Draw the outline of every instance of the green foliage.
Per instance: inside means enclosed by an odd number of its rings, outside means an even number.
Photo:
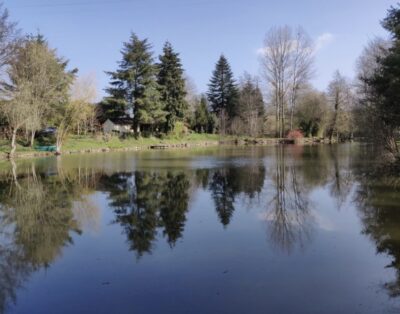
[[[399,151],[395,138],[396,131],[400,126],[400,39],[400,8],[393,7],[389,10],[387,18],[382,23],[385,29],[389,31],[392,35],[393,40],[392,45],[385,57],[378,58],[378,67],[371,78],[363,78],[369,87],[369,101],[373,104],[375,116],[379,118],[381,122],[381,127],[380,134],[382,134],[387,150],[398,155]]]
[[[201,133],[213,133],[217,123],[215,115],[209,111],[207,101],[207,99],[203,96],[197,104],[195,110],[194,114],[194,118],[192,122],[192,127],[196,132]]]
[[[329,114],[327,106],[327,102],[326,97],[322,94],[314,91],[310,91],[303,94],[299,99],[295,114],[296,119],[297,123],[304,135],[308,137],[315,136],[323,136],[328,120]]]
[[[172,130],[168,135],[168,138],[171,139],[182,139],[186,136],[188,132],[187,128],[183,122],[175,122],[174,126]]]
[[[185,99],[186,95],[185,82],[183,75],[184,72],[182,66],[178,53],[174,52],[172,45],[168,41],[164,46],[163,53],[159,58],[160,62],[158,65],[158,83],[160,87],[161,100],[167,113],[165,130],[168,132],[172,130],[176,121],[182,121],[188,108],[188,105]]]
[[[117,91],[113,91],[114,96],[109,97],[105,97],[97,106],[98,114],[99,121],[103,123],[108,119],[112,120],[120,118],[125,117],[126,113],[126,103],[123,97],[121,92],[119,96]]]
[[[211,79],[209,85],[209,90],[207,95],[213,112],[218,115],[224,112],[227,113],[230,118],[234,117],[237,113],[238,94],[238,90],[229,64],[226,58],[222,54],[217,63]]]
[[[17,104],[13,107],[22,107],[23,111],[30,117],[24,124],[30,130],[35,130],[46,124],[50,125],[54,124],[59,120],[63,113],[63,107],[68,103],[69,97],[69,90],[75,76],[77,70],[67,71],[68,61],[57,56],[56,50],[49,48],[47,41],[46,42],[40,34],[36,36],[29,36],[22,41],[18,47],[8,69],[9,82],[3,84],[3,88],[6,92],[11,93],[12,99],[17,99]]]
[[[388,31],[392,34],[392,38],[398,40],[400,39],[400,9],[392,6],[388,11],[387,17],[382,21],[382,26]]]
[[[167,112],[163,110],[164,105],[160,98],[159,92],[157,88],[157,83],[154,81],[149,84],[144,92],[141,98],[136,101],[137,105],[135,120],[136,120],[138,124],[143,126],[147,129],[144,131],[149,131],[152,133],[160,127],[166,122],[166,118]]]
[[[111,114],[113,118],[118,115],[122,116],[130,109],[134,116],[134,128],[139,133],[142,125],[150,125],[152,129],[156,125],[165,122],[163,117],[166,116],[162,112],[162,103],[160,100],[159,87],[156,81],[156,68],[153,62],[152,52],[150,51],[151,47],[147,39],[141,40],[134,34],[131,34],[130,41],[125,43],[122,50],[122,60],[119,64],[119,68],[114,72],[107,72],[111,78],[110,86],[106,91],[110,96],[106,98],[103,107],[106,113],[104,118],[108,118],[107,113]]]

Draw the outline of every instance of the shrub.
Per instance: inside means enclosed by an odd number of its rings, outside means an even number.
[[[291,130],[293,131],[289,131],[286,137],[289,139],[293,139],[295,140],[304,138],[304,133],[303,135],[302,131],[298,130]]]
[[[173,130],[168,134],[168,138],[175,139],[180,139],[187,135],[189,132],[189,131],[186,125],[182,122],[178,122],[180,121],[176,122],[175,122]]]

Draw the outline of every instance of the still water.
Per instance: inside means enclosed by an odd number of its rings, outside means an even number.
[[[56,314],[79,313],[400,313],[400,174],[382,170],[374,160],[374,151],[367,146],[349,144],[336,146],[240,147],[154,152],[117,153],[68,156],[0,164],[0,313]]]

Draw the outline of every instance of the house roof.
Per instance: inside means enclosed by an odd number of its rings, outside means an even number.
[[[112,122],[113,124],[118,125],[132,125],[133,123],[133,119],[131,118],[115,118],[113,119],[107,119],[106,121],[108,120]]]

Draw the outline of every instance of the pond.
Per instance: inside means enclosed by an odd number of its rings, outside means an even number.
[[[338,145],[267,147],[225,147],[189,150],[136,152],[78,155],[20,161],[0,164],[0,313],[58,314],[71,313],[396,313],[400,311],[400,174],[384,171],[378,167],[372,147],[357,144]]]

